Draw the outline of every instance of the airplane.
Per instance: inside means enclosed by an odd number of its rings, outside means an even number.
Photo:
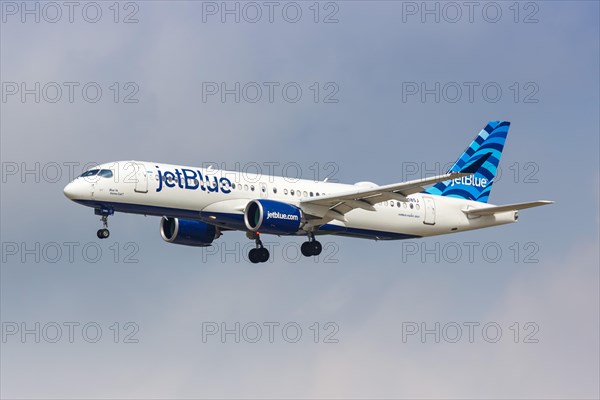
[[[490,205],[488,201],[510,125],[508,121],[490,121],[445,174],[381,186],[371,182],[359,182],[354,185],[310,180],[301,180],[205,168],[200,168],[141,161],[124,161],[102,164],[88,170],[64,187],[64,194],[72,201],[93,208],[96,215],[100,215],[103,227],[96,232],[99,239],[109,238],[108,217],[117,212],[160,216],[160,236],[169,243],[191,246],[206,247],[226,231],[244,231],[249,239],[255,241],[256,247],[250,250],[248,256],[252,263],[266,262],[270,257],[260,238],[262,234],[306,236],[307,240],[301,246],[301,253],[307,257],[319,255],[323,247],[315,237],[328,234],[378,240],[395,240],[426,237],[484,228],[516,222],[520,210],[554,203],[544,200],[504,205]]]

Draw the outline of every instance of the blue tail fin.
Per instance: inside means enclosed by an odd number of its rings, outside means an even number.
[[[490,121],[450,169],[449,172],[458,172],[465,166],[474,163],[479,159],[491,153],[474,175],[458,178],[448,181],[438,183],[423,192],[429,194],[454,197],[487,203],[506,139],[510,123],[506,121]]]

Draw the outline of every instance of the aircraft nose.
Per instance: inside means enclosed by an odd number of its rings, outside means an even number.
[[[65,196],[69,199],[73,200],[81,195],[81,191],[76,187],[79,186],[74,183],[76,182],[71,182],[65,186],[63,191]]]

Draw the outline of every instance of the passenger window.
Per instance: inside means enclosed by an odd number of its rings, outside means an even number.
[[[254,191],[255,189],[254,185],[251,185],[250,187],[251,191]]]
[[[301,197],[302,193],[301,195],[301,191],[298,190],[296,193],[297,193],[297,197]]]
[[[236,184],[234,183],[232,183],[232,189],[235,189],[236,188]]]
[[[273,189],[273,193],[276,194],[277,194],[277,188],[274,187]]]
[[[295,193],[294,189],[291,189],[290,194],[293,196]]]
[[[248,191],[248,185],[246,185],[248,184],[244,185],[244,190]]]
[[[304,197],[307,197],[308,195],[308,194],[305,190],[303,193]]]
[[[284,190],[284,194],[287,195],[288,194],[288,190],[286,187]]]
[[[313,197],[313,192],[311,192],[309,193],[310,197]]]
[[[261,186],[261,191],[264,193],[266,190],[265,186]]]
[[[314,193],[317,195],[315,196],[319,196],[319,192]]]

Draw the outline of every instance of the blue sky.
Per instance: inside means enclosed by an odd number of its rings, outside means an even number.
[[[28,16],[21,22],[21,3],[3,2],[0,34],[2,95],[0,128],[2,165],[1,216],[2,265],[0,278],[2,333],[12,328],[61,325],[65,333],[57,343],[9,334],[0,345],[0,395],[9,398],[167,398],[230,397],[527,398],[597,398],[599,394],[599,276],[598,272],[599,134],[599,7],[597,2],[520,2],[518,17],[512,2],[497,3],[502,15],[493,24],[495,6],[481,2],[470,21],[463,5],[459,21],[439,2],[440,16],[407,13],[416,2],[320,2],[317,24],[313,2],[294,2],[303,12],[297,24],[286,21],[281,12],[287,3],[278,3],[272,24],[262,4],[263,18],[254,24],[202,13],[217,2],[122,2],[117,23],[110,3],[99,3],[103,15],[97,23],[87,22],[78,7],[70,24],[66,8],[56,24],[44,21],[54,15],[40,3],[40,23]],[[487,122],[498,118],[513,122],[500,166],[503,174],[489,198],[495,204],[544,199],[557,201],[553,206],[521,212],[519,224],[418,241],[384,243],[332,237],[323,239],[326,255],[318,261],[293,257],[302,239],[269,237],[274,261],[256,266],[241,259],[249,242],[242,233],[226,233],[212,250],[171,246],[160,239],[157,218],[126,215],[111,216],[109,243],[98,243],[95,232],[100,223],[90,210],[68,201],[61,192],[68,179],[66,163],[102,162],[136,159],[188,165],[216,162],[227,166],[274,163],[276,173],[289,163],[300,165],[305,178],[327,175],[346,183],[368,180],[381,184],[401,181],[408,168],[429,169],[454,161]],[[303,89],[301,99],[292,104],[276,89],[274,102],[239,100],[209,96],[204,102],[202,89],[208,81],[227,85],[276,82],[278,89],[291,82]],[[278,330],[272,343],[264,337],[257,343],[202,336],[208,322],[233,326],[297,323],[303,331],[298,343],[288,343]],[[445,335],[437,344],[433,335],[402,338],[408,323],[463,327],[463,338],[452,344]],[[104,335],[97,343],[88,343],[77,330],[72,344],[65,338],[67,322],[98,324]],[[52,92],[29,95],[9,94],[14,85],[35,88],[35,81],[42,87],[54,81],[63,88],[62,98],[52,104]],[[471,344],[465,326],[470,322],[501,327],[502,339],[490,344],[478,329]],[[86,101],[80,89],[91,82],[103,90],[97,103]],[[407,94],[410,84],[433,89],[439,83],[440,97]],[[323,343],[327,321],[335,324],[338,343]],[[127,322],[135,323],[137,343],[123,343]],[[96,263],[80,251],[84,247],[103,251]],[[75,82],[74,101],[69,102],[65,82]],[[62,251],[55,262],[47,262],[56,243]],[[497,102],[482,87],[501,88]],[[54,165],[59,165],[60,178],[48,179]],[[41,173],[21,175],[23,169],[34,169],[37,162]],[[71,261],[65,242],[77,245]],[[319,343],[314,343],[314,323],[319,322]],[[501,250],[497,259],[481,249]],[[129,13],[138,23],[122,23]],[[472,260],[467,256],[469,245],[476,248]],[[138,103],[122,102],[129,93]],[[339,22],[322,23],[328,14]],[[323,102],[328,93],[338,102]],[[121,336],[114,341],[115,321]],[[470,102],[467,85],[475,88]],[[458,99],[452,89],[464,89]]]

